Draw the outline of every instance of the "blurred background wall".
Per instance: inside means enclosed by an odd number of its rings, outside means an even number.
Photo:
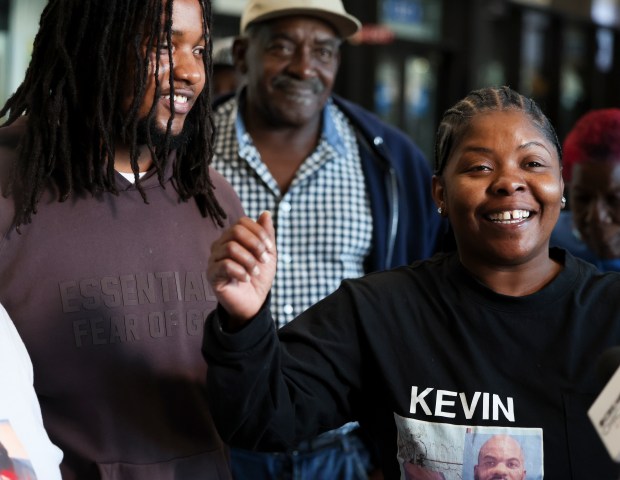
[[[472,89],[490,85],[509,85],[539,102],[556,127],[561,141],[579,116],[591,108],[620,106],[620,0],[344,0],[347,10],[358,17],[364,25],[362,32],[343,47],[343,59],[335,91],[364,106],[411,135],[432,160],[434,132],[442,112]],[[13,92],[23,78],[40,14],[47,0],[0,0],[0,105]],[[239,18],[245,0],[213,0],[215,38],[238,34]]]
[[[591,108],[620,105],[620,0],[375,0],[371,1],[343,0],[348,11],[362,20],[364,28],[357,38],[345,46],[336,91],[374,111],[381,117],[408,132],[432,160],[434,134],[441,114],[456,101],[473,89],[490,85],[509,85],[539,102],[556,127],[561,140],[579,116]],[[215,36],[234,35],[238,30],[238,19],[244,0],[215,0]]]
[[[40,14],[48,0],[0,0],[0,106],[4,104],[9,95],[14,92],[22,81],[29,62],[34,38],[38,29]]]

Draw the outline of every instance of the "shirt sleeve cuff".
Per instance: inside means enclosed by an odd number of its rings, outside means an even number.
[[[270,295],[265,302],[255,317],[250,320],[244,327],[235,332],[226,332],[221,326],[227,322],[228,314],[225,309],[218,304],[217,308],[208,315],[206,328],[208,335],[212,336],[212,341],[218,344],[219,348],[231,352],[239,352],[251,350],[261,344],[265,337],[272,334],[272,332],[275,328],[275,324],[271,315],[270,306]]]

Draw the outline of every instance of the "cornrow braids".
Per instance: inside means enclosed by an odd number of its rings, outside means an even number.
[[[489,87],[470,92],[467,96],[445,112],[440,123],[436,136],[435,149],[435,175],[441,175],[452,151],[471,122],[476,115],[485,112],[494,111],[515,110],[527,114],[537,128],[555,147],[561,163],[562,155],[562,150],[555,131],[551,123],[539,107],[533,100],[522,95],[506,86],[500,87]]]
[[[18,227],[31,221],[45,188],[54,187],[60,201],[84,192],[95,194],[102,192],[116,193],[114,161],[116,140],[129,144],[131,167],[137,180],[140,150],[138,142],[139,110],[144,101],[150,76],[155,76],[155,99],[161,92],[159,73],[160,50],[166,41],[172,63],[172,18],[173,0],[49,0],[41,16],[40,27],[34,42],[32,57],[23,82],[0,111],[0,118],[9,115],[3,125],[9,125],[26,114],[26,127],[18,148],[18,158],[9,177],[10,186],[5,195],[14,194],[16,204],[15,223]],[[191,121],[190,141],[176,151],[172,183],[182,201],[194,198],[202,214],[221,226],[226,215],[216,199],[209,171],[213,150],[214,129],[209,88],[204,88],[186,119]],[[164,169],[170,153],[172,115],[169,120],[163,146],[155,145],[148,133],[146,141],[161,185],[164,181]],[[209,36],[212,15],[210,0],[197,0],[201,5],[204,42],[208,47],[203,59],[206,75],[211,73],[211,44]],[[127,69],[134,72],[130,78],[132,101],[128,108],[121,101],[127,94]],[[150,72],[149,51],[157,51],[154,73]],[[148,125],[154,120],[155,101],[145,120]],[[146,203],[146,194],[138,180],[136,185]],[[174,78],[170,75],[170,90],[174,95]]]

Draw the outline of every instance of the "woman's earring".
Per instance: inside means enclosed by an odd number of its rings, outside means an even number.
[[[442,212],[442,207],[438,207],[437,210],[437,211],[441,216]]]
[[[562,209],[565,208],[566,204],[566,198],[563,196],[561,199],[561,207]]]

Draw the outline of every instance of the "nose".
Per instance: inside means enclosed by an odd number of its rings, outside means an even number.
[[[202,58],[191,53],[178,52],[173,59],[174,61],[174,79],[179,80],[191,85],[197,84],[201,81],[204,74],[204,66]]]
[[[525,191],[526,187],[526,183],[520,172],[511,170],[503,170],[498,172],[498,176],[492,185],[492,189],[495,194],[509,196],[521,191]]]
[[[489,478],[498,479],[503,479],[508,478],[509,469],[508,468],[506,464],[502,462],[499,462],[489,473],[491,474]]]
[[[295,50],[294,54],[291,58],[291,60],[287,67],[287,71],[296,78],[303,79],[311,78],[316,76],[316,72],[314,68],[312,53],[310,47],[302,46]]]

